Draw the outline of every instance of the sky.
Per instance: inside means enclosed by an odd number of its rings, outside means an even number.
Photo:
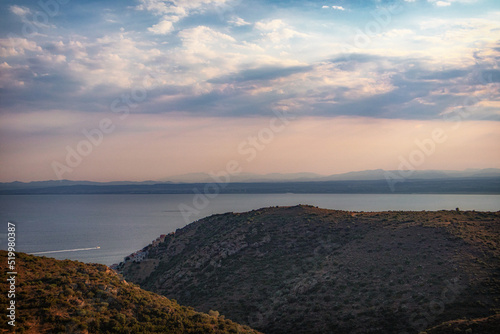
[[[372,169],[409,171],[435,169],[500,168],[500,2],[496,0],[403,0],[399,1],[371,0],[288,0],[126,0],[122,1],[44,0],[39,1],[5,0],[0,3],[0,181],[81,180],[106,181],[165,180],[174,175],[202,172],[217,175],[313,172],[324,175]]]

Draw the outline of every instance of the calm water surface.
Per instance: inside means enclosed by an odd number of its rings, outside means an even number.
[[[110,265],[121,261],[123,257],[147,245],[161,234],[166,234],[184,226],[190,222],[212,214],[231,212],[242,212],[269,206],[285,206],[301,204],[307,204],[324,208],[357,211],[416,210],[429,210],[454,209],[458,206],[461,210],[500,211],[500,195],[430,195],[302,194],[241,194],[236,195],[220,195],[209,201],[205,208],[184,218],[178,206],[182,204],[194,208],[193,195],[46,195],[0,196],[0,219],[4,227],[0,229],[0,248],[6,249],[7,221],[16,223],[17,250],[28,253],[98,247],[101,248],[90,250],[53,253],[44,255],[60,259],[69,259]]]

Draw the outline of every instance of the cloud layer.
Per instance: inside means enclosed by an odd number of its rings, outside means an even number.
[[[25,136],[47,136],[63,142],[74,140],[65,129],[90,126],[104,117],[135,116],[134,120],[156,116],[160,119],[184,117],[187,122],[199,119],[243,120],[273,118],[276,112],[292,113],[298,121],[311,118],[336,120],[343,118],[384,120],[393,125],[398,122],[485,121],[500,122],[500,38],[500,7],[496,1],[451,0],[443,1],[338,1],[326,4],[310,1],[172,0],[138,0],[119,2],[54,2],[57,6],[44,6],[27,1],[4,2],[0,5],[2,20],[0,35],[0,103],[5,152],[13,152],[13,141]],[[135,128],[125,121],[118,127],[132,136],[145,133],[140,126]],[[60,147],[44,147],[56,156],[66,145],[61,143]]]

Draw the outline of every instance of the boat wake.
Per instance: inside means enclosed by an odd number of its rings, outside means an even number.
[[[56,253],[69,252],[84,251],[100,249],[100,248],[98,245],[97,247],[85,248],[72,249],[64,250],[47,251],[31,253],[29,254],[33,255],[49,254]]]

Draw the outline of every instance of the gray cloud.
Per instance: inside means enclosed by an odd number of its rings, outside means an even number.
[[[383,57],[378,55],[359,53],[355,53],[351,54],[345,54],[329,59],[329,62],[334,63],[364,63],[376,61],[381,60],[386,58]]]
[[[1,90],[0,106],[34,111],[51,109],[84,111],[89,112],[108,111],[112,101],[131,91],[125,86],[153,68],[158,68],[168,84],[148,91],[148,98],[130,112],[157,113],[180,112],[204,115],[241,117],[251,115],[267,115],[278,105],[290,106],[297,114],[329,116],[352,115],[383,118],[422,119],[438,119],[443,111],[463,102],[464,93],[473,94],[487,82],[500,83],[500,71],[485,60],[481,52],[476,54],[477,66],[452,68],[444,62],[441,70],[429,70],[430,56],[415,58],[370,54],[368,49],[363,53],[336,55],[300,66],[255,65],[263,63],[279,64],[278,56],[266,51],[267,60],[252,61],[253,51],[242,47],[241,42],[258,42],[259,34],[245,41],[246,36],[239,36],[232,31],[227,30],[239,48],[227,48],[228,59],[245,59],[230,64],[239,69],[233,73],[210,78],[211,73],[227,73],[213,70],[214,64],[224,64],[224,58],[216,56],[208,66],[203,61],[203,49],[193,48],[194,53],[185,53],[202,59],[182,60],[183,45],[175,35],[149,41],[143,35],[130,32],[116,33],[104,32],[99,38],[76,36],[61,41],[55,34],[51,37],[37,36],[32,37],[43,50],[26,52],[22,57],[7,59],[12,68],[5,71],[25,85],[4,86]],[[192,21],[184,20],[185,28],[202,24],[215,26],[214,17],[199,14]],[[299,57],[285,56],[287,64],[297,64]],[[58,55],[66,57],[66,61],[56,62],[50,58]],[[491,92],[492,98],[498,98],[498,92]],[[80,47],[70,42],[80,42],[85,45]],[[351,76],[353,85],[344,78]],[[499,47],[490,47],[494,51],[500,51]],[[336,83],[336,75],[343,79]],[[147,31],[148,23],[142,27]],[[204,74],[198,77],[198,70]],[[366,2],[359,1],[364,7]],[[359,96],[354,95],[359,90]]]
[[[420,76],[422,79],[427,80],[447,80],[467,76],[469,73],[469,71],[460,69],[454,69],[450,70],[443,71],[427,72],[423,72]]]
[[[305,74],[299,78],[317,75],[317,65],[282,67],[270,66],[253,69],[245,69],[233,74],[208,80],[215,87],[212,91],[202,94],[195,94],[190,86],[170,85],[149,90],[147,99],[141,102],[139,107],[130,112],[153,113],[184,112],[203,115],[234,117],[271,114],[274,106],[292,101],[297,114],[329,116],[360,116],[380,118],[421,119],[437,119],[448,107],[459,105],[465,99],[456,88],[458,84],[469,88],[470,94],[474,94],[474,86],[483,85],[474,75],[482,75],[485,79],[495,83],[500,82],[500,71],[493,69],[486,63],[479,63],[472,67],[430,71],[425,69],[424,61],[409,60],[404,58],[373,56],[366,54],[358,54],[347,57],[332,58],[326,61],[335,64],[335,69],[348,72],[364,70],[362,64],[370,64],[370,71],[379,75],[390,73],[390,83],[393,87],[392,91],[357,97],[353,95],[350,88],[340,84],[336,86],[309,86],[304,83],[304,87],[291,76],[295,74]],[[81,92],[85,82],[65,70],[65,65],[59,68],[35,58],[28,58],[29,68],[12,70],[15,76],[26,83],[23,87],[9,87],[1,89],[2,97],[0,105],[10,107],[21,105],[27,109],[36,105],[38,110],[45,109],[62,109],[92,112],[110,111],[110,102],[131,91],[111,84],[100,84]],[[285,85],[297,84],[294,89],[278,93],[274,90],[257,94],[253,91],[259,87],[268,87],[278,78],[285,79]],[[232,84],[232,88],[218,89],[221,84]],[[168,102],[158,98],[169,96]],[[34,77],[34,73],[48,73]],[[320,73],[327,77],[329,73]],[[392,73],[397,69],[397,74]]]
[[[483,70],[481,74],[481,76],[486,82],[491,83],[500,83],[500,70],[492,69],[488,69],[490,70]]]
[[[208,82],[213,83],[240,83],[250,81],[259,81],[274,80],[280,78],[284,78],[290,76],[294,74],[307,72],[311,70],[314,66],[298,66],[286,67],[270,66],[260,67],[261,68],[243,70],[237,73],[209,80]]]

